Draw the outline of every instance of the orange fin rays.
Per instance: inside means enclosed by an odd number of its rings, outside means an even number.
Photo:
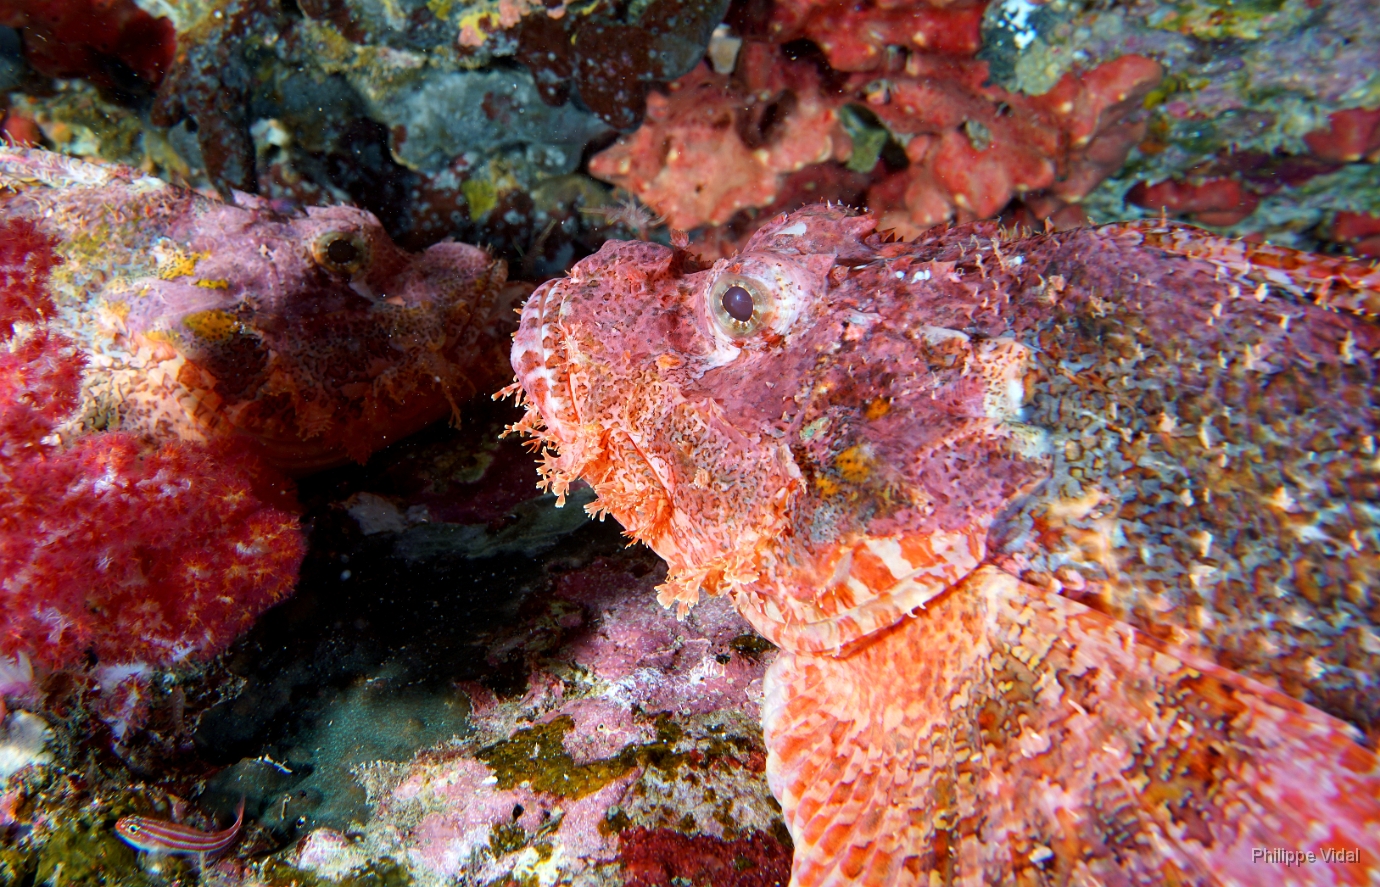
[[[1317,853],[1318,862],[1287,871],[1296,884],[1368,883],[1380,864],[1380,766],[1345,724],[1232,672],[1161,646],[1122,623],[985,566],[919,614],[889,629],[850,655],[837,658],[783,652],[769,674],[765,711],[769,776],[795,839],[794,887],[952,883],[1248,883],[1283,877],[1254,852],[1280,847]],[[1330,855],[1350,852],[1360,861],[1329,863]]]

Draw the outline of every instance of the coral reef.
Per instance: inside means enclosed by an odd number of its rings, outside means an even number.
[[[630,190],[678,227],[724,224],[725,208],[695,205],[686,197],[695,187],[749,173],[759,185],[731,226],[739,246],[755,220],[798,206],[776,202],[779,169],[763,169],[774,149],[771,132],[760,144],[705,125],[719,117],[739,124],[771,90],[761,89],[764,40],[783,45],[789,59],[765,62],[768,71],[821,70],[806,84],[798,75],[789,99],[834,110],[851,143],[822,127],[817,140],[832,139],[836,158],[873,177],[865,205],[899,233],[909,237],[940,221],[992,217],[1004,212],[1010,221],[1054,220],[1059,226],[1164,211],[1241,233],[1256,230],[1297,246],[1351,243],[1328,236],[1334,212],[1374,213],[1375,77],[1360,61],[1366,39],[1346,35],[1375,28],[1355,1],[1328,3],[1314,16],[1300,1],[1257,21],[1241,11],[1223,14],[1252,20],[1251,27],[1228,28],[1236,42],[1227,49],[1207,47],[1215,31],[1165,14],[1174,4],[1145,3],[1107,10],[1058,1],[1038,6],[1014,1],[1003,4],[880,4],[863,6],[806,2],[741,7],[729,17],[745,40],[717,95],[703,94],[703,72],[672,84],[652,107],[690,105],[682,87],[697,88],[716,111],[649,116],[642,130],[590,161],[592,174]],[[775,134],[792,132],[791,105],[773,92]],[[714,229],[697,238],[702,256],[723,254],[725,234]],[[726,163],[684,162],[700,147],[719,150]],[[1279,81],[1290,57],[1311,73]],[[807,37],[820,55],[798,48]],[[1308,193],[1293,190],[1317,177]],[[1332,208],[1314,195],[1331,194]]]
[[[1371,330],[1347,312],[1376,313],[1373,268],[1276,249],[1272,244],[1380,258],[1380,27],[1368,0],[736,0],[0,0],[0,446],[0,882],[395,887],[410,884],[774,884],[828,870],[862,881],[921,829],[921,868],[1012,822],[1006,854],[945,856],[974,880],[1034,879],[1170,859],[1190,880],[1222,860],[1180,855],[1179,835],[1220,826],[1220,800],[1242,797],[1238,751],[1260,764],[1253,786],[1282,785],[1282,757],[1313,767],[1307,796],[1270,802],[1314,818],[1337,757],[1377,730],[1369,479]],[[573,267],[591,285],[542,336],[582,350],[527,369],[551,399],[633,398],[619,421],[644,422],[663,395],[677,404],[648,430],[561,448],[561,458],[608,459],[609,472],[540,496],[530,454],[498,433],[519,417],[471,397],[500,385],[516,300]],[[246,797],[244,840],[203,873],[184,860],[140,860],[109,831],[127,813],[223,826]],[[1138,787],[1133,800],[1069,776],[1068,811],[1086,802],[1130,837],[1076,848],[1021,817],[1050,774],[1090,770]],[[741,321],[722,300],[685,325],[667,287],[722,259],[770,309]],[[811,552],[861,523],[885,538],[920,501],[954,538],[851,549],[847,569]],[[928,759],[984,776],[982,794],[887,759],[897,735],[948,740]],[[791,570],[857,578],[825,595],[742,591]],[[818,235],[823,201],[866,209],[882,234]],[[842,761],[860,771],[851,805],[890,793],[873,818],[832,818]],[[779,457],[800,467],[788,499],[743,519]],[[925,449],[917,488],[886,431],[921,413],[937,418],[898,436]],[[604,507],[667,555],[671,570],[583,512]],[[875,589],[927,551],[941,562],[901,593]],[[593,326],[578,309],[624,276],[637,280]],[[648,365],[617,385],[580,384],[601,363]],[[678,620],[651,600],[658,585],[668,603],[731,588]],[[790,363],[802,329],[820,320],[838,335]],[[760,348],[739,345],[761,323],[797,323]],[[1170,216],[1250,240],[1236,244],[1154,220]],[[586,435],[602,420],[593,406],[556,434]],[[686,512],[719,495],[733,506],[721,521]],[[1370,815],[1371,781],[1336,821]],[[757,466],[721,486],[724,453]],[[727,332],[696,377],[703,332]],[[1048,476],[1037,492],[1000,510],[1024,479]],[[1145,224],[1073,234],[1078,225],[1140,218]],[[941,386],[912,410],[916,373]],[[951,592],[916,610],[937,575]],[[1028,398],[1021,417],[1002,412],[1019,387]],[[724,423],[746,432],[693,446]],[[830,312],[811,307],[827,271]],[[738,551],[788,552],[763,565]]]
[[[45,320],[57,313],[45,289],[56,260],[51,242],[30,222],[9,220],[0,231],[0,320],[9,349],[0,358],[0,563],[3,627],[0,631],[0,655],[25,658],[51,669],[87,663],[169,665],[218,653],[248,627],[259,613],[291,591],[305,547],[294,514],[265,504],[261,494],[276,482],[248,456],[175,442],[150,451],[129,435],[102,433],[84,436],[69,446],[52,440],[52,432],[77,404],[84,356]]]
[[[881,181],[869,196],[869,207],[881,215],[882,224],[910,237],[942,221],[994,217],[1017,195],[1031,205],[1081,200],[1104,177],[1117,170],[1134,143],[1144,136],[1145,124],[1127,117],[1162,79],[1161,65],[1141,56],[1127,55],[1076,76],[1066,75],[1045,95],[1029,98],[984,85],[985,65],[956,67],[948,63],[929,73],[918,66],[915,78],[896,78],[885,94],[873,93],[869,106],[890,131],[907,139],[905,151],[912,164],[896,178]],[[887,196],[902,190],[900,214],[892,209]]]
[[[943,55],[914,55],[882,80],[869,73],[830,85],[811,61],[789,61],[772,44],[745,42],[732,78],[702,68],[649,97],[649,114],[641,128],[590,160],[590,174],[633,192],[677,229],[723,225],[742,209],[792,209],[777,199],[787,174],[833,159],[875,179],[865,201],[887,226],[908,237],[944,220],[994,217],[1019,195],[1033,206],[1077,201],[1119,168],[1134,144],[1145,136],[1145,124],[1131,116],[1162,78],[1162,68],[1152,60],[1130,54],[1076,76],[1068,73],[1049,93],[1032,99],[986,84],[986,64]]]
[[[763,751],[754,733],[760,678],[768,657],[735,649],[734,641],[749,630],[727,606],[710,607],[681,623],[657,605],[649,592],[660,575],[629,572],[627,561],[596,559],[588,567],[561,575],[531,638],[504,656],[538,656],[523,692],[506,699],[479,685],[467,686],[474,732],[463,745],[422,757],[405,769],[376,770],[365,779],[377,804],[369,830],[394,856],[409,859],[416,870],[444,879],[467,873],[484,881],[525,874],[545,881],[622,866],[646,867],[646,829],[671,830],[706,842],[765,842],[763,863],[783,867],[780,844],[768,836],[779,823],[763,779]]]
[[[830,66],[838,71],[861,72],[885,68],[889,59],[907,51],[944,56],[970,56],[981,46],[981,26],[986,3],[981,0],[893,0],[863,5],[835,0],[783,0],[772,5],[763,29],[774,42],[786,43],[803,38],[808,39],[821,49]]]
[[[92,90],[73,80],[50,80],[18,61],[8,125],[12,137],[82,156],[115,160],[196,188],[210,183],[228,200],[235,189],[290,203],[326,206],[351,201],[375,213],[395,240],[412,249],[423,249],[448,237],[487,244],[531,274],[558,274],[569,262],[596,248],[606,235],[578,210],[608,202],[607,190],[580,174],[574,188],[567,180],[581,162],[585,144],[603,138],[608,126],[578,103],[551,108],[538,100],[532,75],[512,68],[513,42],[495,58],[503,67],[480,71],[473,52],[461,53],[456,41],[462,13],[483,11],[456,5],[454,18],[439,4],[412,4],[408,15],[394,16],[370,4],[303,3],[305,17],[290,5],[242,0],[231,3],[149,3],[143,3],[161,27],[175,27],[177,50],[163,75],[133,91]],[[673,64],[677,75],[697,62],[702,46],[684,45],[679,30],[652,48],[648,65]]]
[[[707,258],[736,249],[761,218],[808,203],[781,198],[786,178],[818,164],[842,163],[871,181],[845,195],[909,236],[940,220],[988,217],[1063,225],[1166,212],[1238,234],[1255,233],[1298,247],[1355,251],[1358,239],[1332,236],[1337,213],[1380,214],[1373,176],[1378,86],[1364,49],[1378,37],[1365,0],[1334,0],[1241,6],[1137,0],[1107,8],[1070,1],[846,3],[819,0],[595,2],[572,12],[565,3],[312,0],[293,9],[266,0],[173,4],[156,0],[100,6],[101,40],[68,13],[86,6],[13,0],[8,8],[36,74],[91,77],[111,106],[109,134],[89,125],[90,116],[35,81],[23,87],[6,127],[19,139],[33,139],[35,119],[47,146],[139,164],[169,178],[315,205],[352,201],[374,212],[395,239],[415,250],[448,236],[492,246],[527,277],[551,277],[616,233],[580,211],[610,202],[585,171],[626,188],[675,228],[697,228],[697,250]],[[612,129],[630,130],[645,125],[602,156]],[[137,54],[120,35],[150,33]],[[113,90],[108,72],[117,68],[132,87]],[[44,46],[81,59],[54,65]],[[713,73],[697,69],[709,44]],[[1068,105],[1102,105],[1092,117]],[[675,164],[659,156],[674,142]]]
[[[590,514],[609,515],[669,562],[657,599],[683,613],[725,598],[780,651],[763,682],[767,770],[794,840],[793,884],[902,884],[934,874],[992,884],[1083,866],[1097,879],[1248,878],[1251,845],[1345,846],[1368,871],[1380,866],[1380,762],[1368,744],[1380,729],[1379,612],[1366,588],[1380,531],[1369,501],[1380,412],[1372,381],[1380,355],[1380,271],[1372,264],[1229,240],[1193,227],[1149,222],[1025,236],[990,222],[933,229],[913,242],[879,235],[875,218],[820,205],[771,219],[738,254],[703,269],[681,245],[611,244],[529,298],[513,345],[514,392],[529,405],[519,429],[534,436],[545,483],[558,497],[590,484]]]
[[[535,467],[517,439],[494,439],[517,412],[493,404],[462,429],[439,427],[370,461],[302,481],[302,494],[314,532],[298,595],[270,613],[221,661],[175,684],[179,705],[151,699],[146,737],[163,745],[156,756],[124,746],[131,769],[159,773],[157,785],[128,774],[81,779],[83,743],[67,741],[65,726],[48,745],[55,766],[24,769],[9,783],[16,825],[7,838],[0,823],[0,863],[104,871],[109,882],[144,883],[134,860],[106,839],[116,818],[131,813],[172,819],[179,806],[197,810],[200,829],[228,823],[241,798],[247,798],[245,836],[204,878],[222,884],[352,883],[437,885],[461,880],[658,884],[657,866],[696,862],[716,883],[767,884],[789,870],[789,840],[766,784],[759,718],[762,674],[775,653],[722,600],[682,621],[655,603],[652,591],[665,571],[649,551],[625,548],[617,527],[591,521],[577,509],[553,510],[551,495],[534,496]],[[361,518],[362,504],[400,516],[390,529]],[[163,861],[157,875],[171,880],[189,871],[183,862]]]
[[[77,414],[62,430],[70,435],[97,428],[126,430],[149,441],[246,439],[261,456],[297,473],[368,454],[447,414],[499,376],[512,301],[526,290],[504,287],[506,267],[476,247],[446,242],[413,256],[397,248],[369,213],[346,207],[290,211],[248,196],[228,205],[121,167],[66,160],[57,155],[0,148],[0,179],[15,193],[0,211],[5,217],[32,219],[56,240],[65,262],[57,277],[60,327],[77,342],[90,361]]]
[[[1165,82],[1146,99],[1148,134],[1134,146],[1125,165],[1081,201],[1088,216],[1099,222],[1169,211],[1210,224],[1231,233],[1261,235],[1276,243],[1303,248],[1334,245],[1328,235],[1337,212],[1376,213],[1380,208],[1372,157],[1374,110],[1380,103],[1380,85],[1368,49],[1380,38],[1380,26],[1365,0],[1255,4],[1190,3],[1143,0],[1104,8],[1057,1],[1036,6],[1014,0],[989,5],[979,57],[988,60],[993,79],[1011,90],[1033,95],[1045,92],[1067,72],[1087,68],[1130,52],[1156,59],[1166,70]]]

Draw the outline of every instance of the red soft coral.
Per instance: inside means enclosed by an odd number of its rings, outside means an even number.
[[[128,435],[100,433],[83,436],[66,446],[53,437],[53,428],[76,404],[84,361],[68,340],[39,326],[16,339],[13,324],[40,321],[54,311],[45,283],[56,260],[50,243],[23,222],[0,226],[0,339],[7,347],[0,354],[0,655],[24,655],[53,669],[73,665],[92,655],[100,662],[137,662],[164,665],[221,651],[267,607],[291,591],[305,546],[293,514],[260,501],[253,488],[266,471],[248,456],[175,441],[151,452]]]
[[[33,323],[52,315],[53,305],[46,288],[48,279],[58,260],[46,238],[31,221],[20,219],[7,223],[0,238],[0,341],[13,336],[13,324],[18,322]]]

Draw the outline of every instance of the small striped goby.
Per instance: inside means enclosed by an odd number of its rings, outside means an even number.
[[[138,850],[154,854],[196,854],[199,865],[204,867],[205,859],[222,851],[234,843],[242,827],[245,803],[242,797],[237,810],[237,815],[233,825],[221,831],[207,832],[163,819],[140,816],[126,816],[117,821],[114,829],[120,838]]]

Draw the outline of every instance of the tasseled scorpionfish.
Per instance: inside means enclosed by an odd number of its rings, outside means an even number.
[[[63,261],[52,276],[61,326],[89,356],[81,405],[65,434],[97,429],[125,430],[154,441],[180,437],[199,441],[231,435],[256,442],[261,454],[284,469],[300,472],[367,455],[447,414],[457,403],[497,382],[512,325],[512,306],[522,293],[505,286],[506,268],[478,247],[444,242],[415,255],[397,248],[371,213],[350,207],[288,209],[239,193],[233,204],[158,180],[126,167],[93,163],[39,151],[0,147],[0,218],[28,217],[54,238]]]
[[[537,437],[545,481],[559,493],[583,477],[599,495],[595,505],[670,562],[661,601],[688,607],[700,593],[727,593],[758,631],[782,649],[769,672],[764,706],[769,778],[795,842],[792,884],[1373,884],[1380,880],[1380,769],[1372,746],[1380,731],[1380,391],[1380,272],[1360,263],[1232,242],[1192,228],[1147,222],[1020,237],[989,222],[932,231],[911,243],[876,234],[872,218],[814,206],[766,224],[737,256],[700,271],[685,252],[647,243],[610,243],[527,301],[511,358],[530,411],[517,428]]]

